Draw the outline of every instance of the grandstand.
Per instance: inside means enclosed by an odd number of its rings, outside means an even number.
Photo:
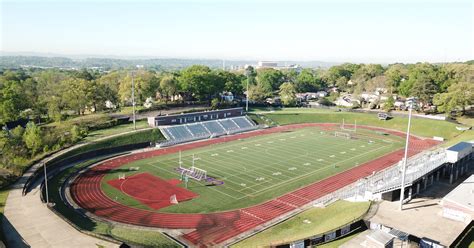
[[[259,127],[245,115],[237,117],[200,122],[180,125],[164,126],[159,127],[167,140],[159,145],[164,146],[196,140],[220,136],[230,134],[253,130],[257,129]]]

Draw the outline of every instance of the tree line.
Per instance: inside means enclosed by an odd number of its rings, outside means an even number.
[[[407,97],[416,96],[423,105],[435,104],[442,111],[448,111],[458,108],[463,108],[471,103],[472,86],[474,82],[474,65],[463,63],[442,64],[438,65],[426,63],[410,64],[394,64],[385,67],[379,64],[354,64],[346,63],[326,69],[278,70],[267,68],[257,70],[251,67],[240,71],[213,70],[206,66],[194,65],[181,70],[168,72],[141,69],[132,71],[123,69],[107,72],[101,72],[85,69],[77,71],[71,71],[52,69],[3,71],[0,77],[0,123],[12,121],[22,117],[45,117],[50,120],[59,121],[66,115],[99,112],[107,109],[107,103],[120,107],[131,105],[131,93],[132,75],[134,80],[136,100],[137,104],[143,104],[147,98],[166,103],[176,101],[189,101],[210,102],[214,99],[220,100],[219,94],[230,92],[238,98],[243,96],[248,82],[249,86],[249,100],[262,103],[266,98],[281,94],[283,103],[289,105],[294,104],[294,94],[300,92],[313,92],[327,89],[329,87],[337,87],[339,91],[357,94],[364,92],[372,92],[378,88],[386,88],[389,93]]]
[[[21,119],[31,120],[24,128],[20,126],[13,129],[0,131],[0,168],[12,171],[18,176],[34,158],[80,141],[87,134],[88,126],[71,120],[80,120],[85,114],[109,111],[131,105],[131,90],[132,78],[135,85],[135,95],[137,104],[142,104],[150,100],[164,104],[188,101],[213,104],[220,104],[222,93],[231,93],[237,99],[244,99],[247,86],[250,101],[258,103],[263,102],[269,97],[279,96],[283,104],[291,106],[296,104],[296,94],[300,92],[314,92],[336,88],[341,92],[357,95],[363,92],[372,92],[378,88],[385,88],[389,95],[395,94],[406,97],[413,96],[418,98],[422,105],[436,105],[439,111],[450,113],[454,110],[459,110],[462,114],[467,106],[474,104],[474,64],[467,63],[431,64],[427,63],[382,65],[378,64],[355,64],[347,63],[324,69],[278,70],[269,68],[257,69],[251,67],[238,71],[229,71],[214,69],[201,65],[195,65],[179,70],[167,71],[148,69],[122,69],[105,72],[90,69],[74,70],[46,69],[20,69],[0,71],[0,125]],[[98,119],[90,119],[89,123],[106,123],[105,127],[115,124],[105,115],[99,115]],[[334,101],[338,93],[333,93],[323,100]],[[389,97],[389,101],[393,104],[393,98]]]

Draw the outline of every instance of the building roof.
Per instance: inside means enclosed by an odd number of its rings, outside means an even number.
[[[466,142],[461,142],[448,148],[447,149],[447,150],[459,152],[464,150],[468,148],[472,149],[473,145],[473,144]]]
[[[234,108],[222,109],[206,111],[196,112],[183,113],[177,114],[173,114],[160,116],[160,115],[152,117],[153,118],[160,118],[178,117],[186,117],[197,116],[205,114],[212,114],[230,111],[234,110],[243,111],[243,107],[238,107]]]
[[[443,201],[449,201],[463,208],[468,209],[474,211],[474,175],[472,175],[464,181],[459,185],[443,198]]]

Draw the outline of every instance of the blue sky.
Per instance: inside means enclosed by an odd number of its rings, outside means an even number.
[[[88,54],[106,56],[132,56],[273,60],[316,60],[340,62],[380,62],[455,61],[474,59],[473,4],[469,1],[348,1],[277,1],[264,0],[260,1],[215,1],[211,0],[201,1],[110,1],[77,1],[1,0],[1,52],[34,52],[73,55]]]

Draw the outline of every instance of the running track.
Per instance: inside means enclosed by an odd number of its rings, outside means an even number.
[[[379,171],[400,161],[403,156],[403,148],[379,158],[291,192],[272,200],[253,206],[237,210],[205,214],[185,214],[159,213],[135,208],[118,203],[108,198],[101,189],[101,180],[108,171],[133,161],[176,152],[244,138],[300,128],[317,126],[325,128],[331,128],[338,124],[307,123],[283,126],[230,136],[207,140],[124,156],[103,162],[88,170],[77,178],[71,185],[72,198],[79,206],[97,216],[118,222],[142,226],[178,229],[195,229],[182,237],[191,245],[200,246],[214,246],[263,224],[279,216],[302,206],[371,174],[375,171]],[[412,156],[439,143],[435,141],[411,136],[409,156]],[[406,133],[365,126],[357,126],[361,128],[382,131],[405,138]]]

